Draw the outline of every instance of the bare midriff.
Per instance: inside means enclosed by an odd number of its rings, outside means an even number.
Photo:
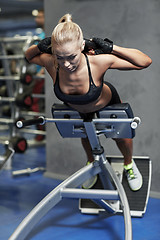
[[[97,111],[109,104],[110,100],[111,100],[112,94],[110,88],[106,85],[104,83],[103,88],[101,94],[97,100],[88,104],[82,105],[67,104],[79,112],[84,113],[96,112]]]

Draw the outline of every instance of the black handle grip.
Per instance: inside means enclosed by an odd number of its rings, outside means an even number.
[[[17,121],[16,124],[17,128],[22,128],[26,126],[34,125],[41,124],[43,125],[45,122],[45,118],[42,116],[38,117],[37,119],[33,119],[25,120]]]

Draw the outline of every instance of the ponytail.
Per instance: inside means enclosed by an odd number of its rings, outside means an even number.
[[[72,22],[72,18],[71,14],[67,13],[69,14],[66,14],[62,17],[61,18],[58,23],[71,22]]]
[[[64,44],[68,42],[77,41],[77,44],[81,47],[83,43],[83,34],[81,29],[77,24],[72,21],[72,17],[71,14],[65,14],[59,21],[57,26],[54,29],[52,33],[52,51],[54,51],[54,47],[55,45],[59,45]]]

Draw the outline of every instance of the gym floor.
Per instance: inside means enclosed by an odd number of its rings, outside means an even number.
[[[60,181],[44,177],[42,171],[36,172],[30,175],[26,175],[15,177],[12,176],[12,171],[21,169],[41,167],[45,167],[45,146],[28,149],[25,154],[15,154],[13,160],[13,166],[12,170],[2,170],[0,173],[0,240],[7,240],[19,224],[37,203],[42,199],[54,188],[60,183]],[[78,200],[72,199],[64,199],[49,212],[35,227],[25,240],[48,240],[52,239],[63,240],[80,240],[88,238],[94,240],[101,240],[105,239],[112,240],[120,240],[124,239],[124,227],[123,216],[108,216],[104,213],[97,215],[87,215],[81,214],[78,208]],[[156,240],[160,239],[160,232],[159,228],[160,216],[160,199],[149,198],[147,210],[143,218],[132,218],[133,236],[133,240]]]

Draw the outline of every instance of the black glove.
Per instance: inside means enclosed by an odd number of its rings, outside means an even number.
[[[112,52],[113,48],[113,42],[110,40],[106,38],[104,40],[100,38],[94,38],[96,37],[92,38],[92,40],[96,45],[95,54],[107,54]]]
[[[83,51],[87,53],[88,52],[90,52],[88,51],[92,49],[95,50],[96,49],[96,45],[93,41],[88,39],[83,39],[85,40],[85,44],[84,49]]]
[[[40,41],[37,45],[38,49],[42,52],[45,53],[52,54],[51,47],[51,37],[48,37]]]

